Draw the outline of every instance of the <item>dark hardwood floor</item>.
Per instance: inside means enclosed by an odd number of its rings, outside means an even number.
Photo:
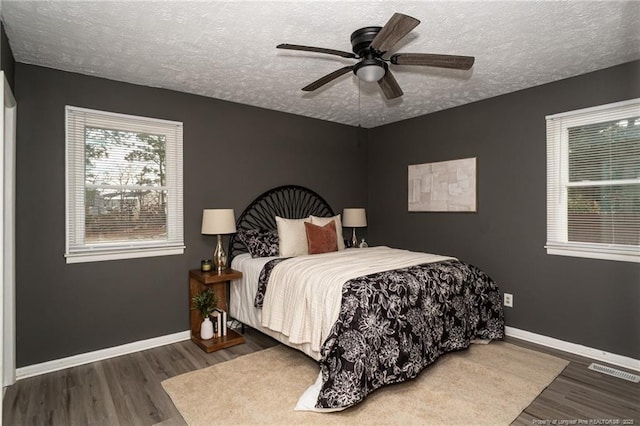
[[[569,360],[570,364],[564,370],[520,415],[512,424],[517,425],[631,425],[640,425],[640,383],[635,383],[587,369],[592,362],[636,374],[640,373],[594,360],[507,337],[505,341]]]
[[[246,344],[207,354],[190,341],[173,344],[21,380],[7,389],[3,404],[3,425],[181,425],[186,424],[161,386],[164,379],[222,362],[275,345],[276,341],[252,329],[247,329],[245,335]],[[514,425],[559,424],[629,424],[640,425],[640,385],[588,370],[590,360],[507,337],[509,342],[567,359],[570,363],[563,373],[514,421]]]

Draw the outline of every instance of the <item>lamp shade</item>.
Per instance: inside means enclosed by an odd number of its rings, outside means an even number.
[[[343,226],[348,227],[367,227],[366,213],[364,208],[345,208],[343,211],[342,222]]]
[[[236,233],[234,209],[204,209],[203,213],[201,233],[213,235],[227,234]]]

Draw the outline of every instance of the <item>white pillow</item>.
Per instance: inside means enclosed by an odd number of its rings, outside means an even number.
[[[275,216],[278,233],[279,243],[279,255],[282,257],[290,257],[304,255],[308,255],[308,245],[306,232],[304,222],[310,222],[310,218],[296,219],[287,219],[277,216]]]
[[[312,224],[320,226],[324,226],[333,220],[335,221],[338,247],[338,250],[344,250],[345,246],[342,229],[341,215],[339,214],[332,217],[319,217],[311,215],[310,218]]]

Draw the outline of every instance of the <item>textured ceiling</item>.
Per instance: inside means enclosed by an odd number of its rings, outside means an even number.
[[[634,60],[640,59],[640,2],[544,1],[256,1],[123,1],[53,1],[43,2],[2,0],[1,13],[15,58],[20,62],[155,87],[165,88],[347,124],[374,127]],[[421,24],[395,46],[392,52],[437,53],[476,56],[475,66],[469,71],[391,65],[395,76],[406,95],[392,101],[385,100],[377,84],[360,82],[351,72],[312,93],[302,92],[301,88],[319,77],[356,61],[335,56],[275,49],[280,42],[351,51],[350,34],[360,27],[384,24],[395,11],[420,19]]]

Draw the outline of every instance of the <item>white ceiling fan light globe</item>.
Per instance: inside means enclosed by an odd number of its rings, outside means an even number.
[[[356,74],[360,80],[367,82],[376,82],[383,78],[385,74],[385,69],[377,64],[375,65],[366,65],[362,66],[357,69]]]

